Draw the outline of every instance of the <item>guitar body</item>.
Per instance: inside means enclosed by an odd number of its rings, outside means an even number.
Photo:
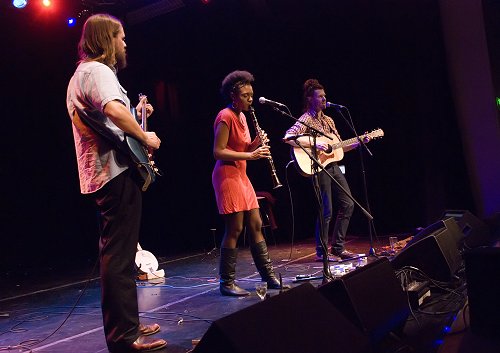
[[[134,163],[138,166],[138,170],[143,181],[142,191],[146,191],[150,184],[154,182],[156,178],[156,173],[154,167],[150,158],[147,150],[141,142],[131,136],[127,135],[126,134],[125,139],[128,148],[130,152],[130,155]]]
[[[328,144],[332,147],[332,151],[328,153],[318,150],[318,160],[323,168],[334,162],[342,160],[344,156],[344,152],[343,148],[356,142],[358,138],[353,138],[343,141],[339,141],[338,137],[334,135],[332,139],[322,136],[316,138],[317,142],[323,142]],[[300,174],[307,177],[314,174],[313,163],[301,147],[292,147],[291,151],[291,155],[294,160]],[[370,140],[384,136],[384,133],[382,129],[377,129],[373,131],[359,136],[362,140],[366,138]],[[312,150],[311,148],[305,148],[310,154]]]
[[[293,147],[291,151],[292,158],[294,159],[300,173],[304,176],[310,176],[314,174],[313,165],[311,160],[309,156],[299,147]],[[318,150],[318,156],[317,158],[322,166],[325,167],[333,162],[340,161],[344,156],[344,152],[342,148],[335,148],[329,153],[322,151]],[[322,136],[316,138],[317,142],[323,142],[327,143],[331,145],[338,144],[340,141],[336,136],[332,136],[332,141],[326,137]],[[313,148],[304,148],[310,153],[312,153]]]
[[[106,119],[105,115],[100,111],[96,109],[83,109],[76,108],[76,116],[96,133],[101,136],[114,146],[122,153],[130,157],[133,163],[137,165],[140,175],[144,182],[142,187],[142,191],[146,191],[150,184],[155,181],[157,175],[162,175],[161,172],[151,159],[151,158],[146,147],[132,136],[125,135],[125,143],[122,142],[117,136],[110,132],[103,123]],[[131,112],[136,120],[138,119],[134,108]]]

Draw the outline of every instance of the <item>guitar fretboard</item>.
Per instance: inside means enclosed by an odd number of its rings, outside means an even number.
[[[359,140],[355,137],[347,140],[344,140],[338,143],[333,146],[334,149],[340,148],[354,143],[358,141]],[[359,136],[360,139],[364,139],[368,134],[364,134]]]

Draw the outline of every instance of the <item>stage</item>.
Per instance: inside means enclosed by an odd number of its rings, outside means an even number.
[[[41,352],[64,353],[75,351],[86,353],[107,352],[103,334],[98,276],[92,264],[79,268],[72,268],[68,263],[68,268],[11,279],[3,283],[0,305],[0,350]],[[143,323],[159,323],[163,329],[155,336],[167,339],[168,347],[160,352],[187,352],[200,340],[214,322],[219,319],[247,308],[248,319],[243,315],[236,330],[244,330],[251,338],[253,329],[259,324],[250,307],[262,304],[254,289],[260,278],[253,264],[248,246],[241,244],[237,268],[238,285],[252,292],[250,296],[241,298],[223,297],[218,292],[218,250],[169,258],[160,258],[160,268],[165,270],[165,278],[137,282],[140,316]],[[498,352],[498,343],[472,334],[467,326],[467,301],[465,287],[458,284],[455,294],[430,287],[430,295],[419,308],[409,313],[403,327],[382,345],[369,349],[387,352],[437,352],[441,353],[460,352]],[[277,274],[281,274],[284,283],[291,285],[292,289],[283,293],[291,293],[305,282],[311,283],[315,288],[321,285],[322,263],[315,260],[314,240],[310,239],[293,245],[286,243],[275,245],[269,238],[269,249]],[[370,264],[385,261],[372,255],[349,261],[331,263],[332,274],[340,278],[345,273],[354,274]],[[358,238],[349,236],[347,247],[358,254],[369,254],[370,244],[367,238]],[[287,334],[284,330],[296,324],[287,320],[272,329],[267,338],[259,334],[254,339],[264,342]],[[314,335],[325,322],[324,318],[312,319],[318,326],[300,325],[301,320],[311,320],[303,316],[295,319],[306,337]],[[373,242],[378,255],[387,250],[388,237],[380,237]],[[331,327],[331,336],[343,340],[342,335],[349,336],[346,327]],[[372,310],[377,315],[377,308],[369,308],[379,300],[376,293],[368,293],[373,299],[373,303],[361,303],[362,310]],[[280,290],[269,290],[270,297],[264,301],[280,299]],[[271,306],[269,312],[275,322],[280,322],[280,313]],[[335,346],[325,346],[323,352],[335,352]],[[377,273],[372,271],[368,282],[376,280]],[[293,312],[296,308],[290,306],[288,316],[294,318]],[[400,241],[406,235],[399,235]]]

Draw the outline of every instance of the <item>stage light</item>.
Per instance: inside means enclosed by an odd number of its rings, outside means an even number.
[[[496,104],[498,108],[499,110],[500,108],[500,97],[496,97]]]
[[[74,18],[69,18],[67,21],[68,26],[71,27],[75,26],[76,24],[76,19]]]
[[[27,0],[13,0],[12,2],[13,6],[20,9],[25,7],[27,4]]]
[[[46,7],[50,7],[51,5],[51,0],[43,0],[42,3],[43,6]]]

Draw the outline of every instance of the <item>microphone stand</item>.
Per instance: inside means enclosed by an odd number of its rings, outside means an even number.
[[[320,240],[321,246],[323,250],[323,284],[333,280],[333,276],[331,273],[329,265],[327,244],[324,243],[322,235],[324,230],[324,223],[323,204],[319,187],[318,168],[326,173],[331,180],[335,182],[340,189],[360,208],[367,217],[372,220],[373,218],[369,212],[362,207],[356,199],[327,171],[325,169],[317,159],[316,136],[321,135],[331,139],[333,138],[330,137],[306,123],[303,122],[296,118],[289,112],[285,112],[278,108],[273,106],[274,110],[292,119],[301,123],[313,132],[313,155],[295,139],[295,142],[309,157],[312,162],[313,174],[313,185],[317,201],[319,222]]]
[[[368,148],[366,144],[359,136],[356,130],[354,125],[353,120],[347,107],[344,107],[348,114],[350,121],[346,118],[339,107],[335,107],[335,108],[339,114],[344,120],[354,134],[356,138],[362,147],[359,151],[361,171],[362,173],[363,188],[364,196],[366,207],[371,214],[368,196],[367,188],[366,173],[364,165],[363,151],[362,151],[363,147],[371,158],[373,155],[369,148]],[[376,238],[377,236],[376,230],[373,222],[373,218],[368,218],[368,225],[370,246],[369,253],[370,256],[377,257],[373,245],[373,235],[374,233]]]
[[[310,160],[315,162],[312,164],[313,174],[313,188],[315,193],[318,212],[319,228],[320,235],[319,237],[322,250],[323,276],[323,284],[333,281],[333,276],[330,270],[328,252],[328,244],[324,242],[323,236],[325,228],[324,210],[324,206],[321,193],[319,182],[318,169],[318,165],[320,166],[317,159],[316,138],[318,133],[316,132],[312,133],[313,139],[313,144],[314,148],[312,150],[313,153],[309,153],[300,143],[297,139],[295,143],[309,156]],[[327,136],[325,134],[321,133],[323,136]]]

